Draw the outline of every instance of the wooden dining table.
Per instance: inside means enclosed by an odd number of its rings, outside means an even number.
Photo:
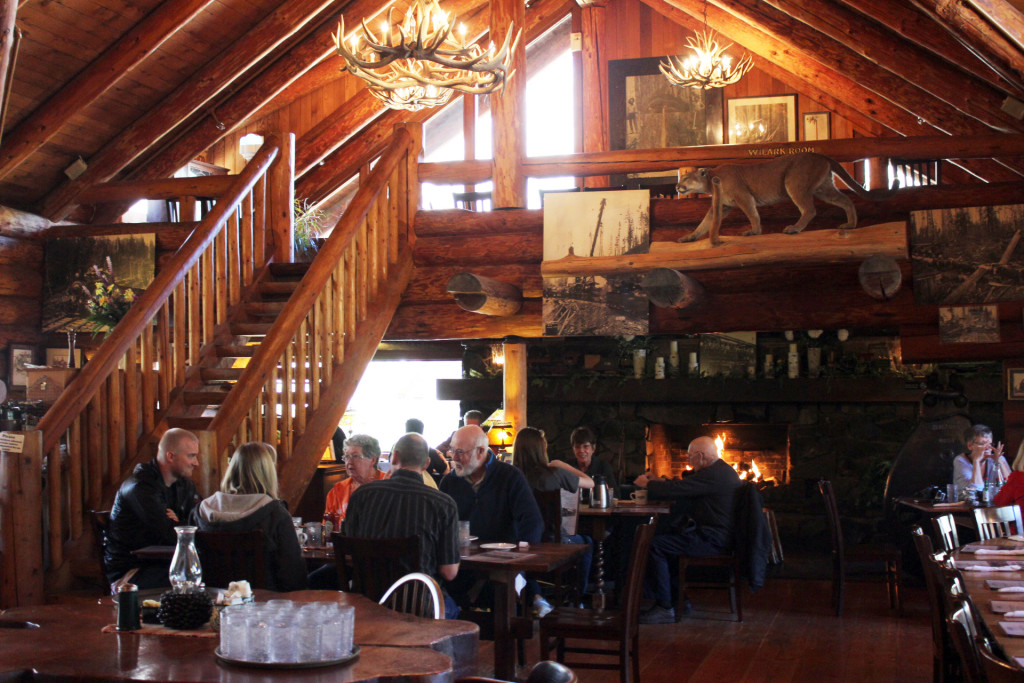
[[[1011,581],[1024,587],[1024,554],[1017,556],[981,556],[969,551],[977,548],[1010,549],[1023,550],[1024,543],[1006,538],[999,538],[967,544],[954,552],[954,562],[961,570],[966,591],[970,597],[975,608],[1007,655],[1017,661],[1018,665],[1024,666],[1024,618],[1008,618],[1001,613],[1006,606],[992,603],[1015,602],[1014,609],[1024,612],[1024,593],[1000,593],[990,582]],[[1022,566],[1020,571],[969,571],[964,568],[977,563],[985,563],[1003,566],[1014,564]],[[1010,635],[1005,628],[1018,629],[1019,635]],[[1003,624],[1011,624],[1006,628]]]
[[[174,683],[269,683],[276,680],[305,682],[336,681],[347,683],[389,681],[445,682],[476,673],[480,629],[470,622],[424,619],[394,612],[360,595],[330,591],[301,591],[290,593],[256,591],[256,600],[284,598],[299,602],[332,601],[355,607],[354,641],[361,649],[355,661],[321,668],[260,668],[219,662],[214,653],[220,638],[129,632],[105,632],[103,628],[116,622],[116,607],[109,597],[90,602],[12,608],[0,613],[0,673],[26,672],[24,680],[69,680],[120,683],[124,681],[166,681]]]

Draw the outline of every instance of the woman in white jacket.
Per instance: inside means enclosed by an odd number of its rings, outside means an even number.
[[[276,467],[276,451],[268,443],[250,442],[239,447],[232,456],[218,492],[202,501],[194,513],[197,525],[202,530],[229,532],[243,532],[259,529],[263,530],[266,565],[267,588],[279,591],[303,590],[307,587],[306,568],[291,517],[281,501],[277,500],[278,486]]]

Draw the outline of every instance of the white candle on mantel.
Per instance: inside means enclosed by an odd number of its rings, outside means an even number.
[[[698,371],[698,367],[697,352],[689,352],[689,362],[688,366],[690,374],[696,375]]]

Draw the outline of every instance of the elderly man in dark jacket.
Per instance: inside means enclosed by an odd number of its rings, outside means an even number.
[[[656,604],[639,618],[642,623],[653,624],[674,623],[676,619],[671,596],[670,560],[676,556],[704,557],[727,552],[732,546],[735,528],[735,495],[741,481],[731,466],[720,458],[714,441],[708,437],[700,437],[689,443],[688,454],[692,473],[680,480],[665,480],[647,472],[636,479],[636,486],[648,488],[650,498],[673,501],[673,516],[668,533],[658,533],[652,541],[647,570],[647,590],[656,600]]]
[[[133,569],[139,569],[130,580],[141,589],[169,586],[167,563],[144,563],[132,555],[132,551],[151,545],[172,545],[176,543],[175,526],[187,524],[192,510],[199,503],[199,497],[190,478],[198,464],[199,446],[197,437],[189,431],[181,429],[170,429],[161,437],[156,458],[149,462],[137,465],[131,476],[123,482],[116,496],[111,512],[107,547],[104,561],[108,580],[114,582]]]

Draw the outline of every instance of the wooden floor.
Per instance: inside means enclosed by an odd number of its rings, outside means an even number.
[[[844,615],[838,619],[829,608],[830,582],[814,580],[772,579],[757,595],[744,594],[744,623],[729,622],[726,594],[714,590],[694,594],[694,613],[675,625],[641,626],[641,683],[795,682],[804,683],[825,681],[925,683],[931,680],[931,642],[925,588],[904,589],[904,617],[898,618],[889,608],[883,583],[848,582]],[[610,683],[619,681],[617,672],[578,670],[581,682]],[[493,676],[493,644],[482,642],[480,675]],[[528,666],[520,671],[522,679],[539,656],[537,637],[527,645]]]

